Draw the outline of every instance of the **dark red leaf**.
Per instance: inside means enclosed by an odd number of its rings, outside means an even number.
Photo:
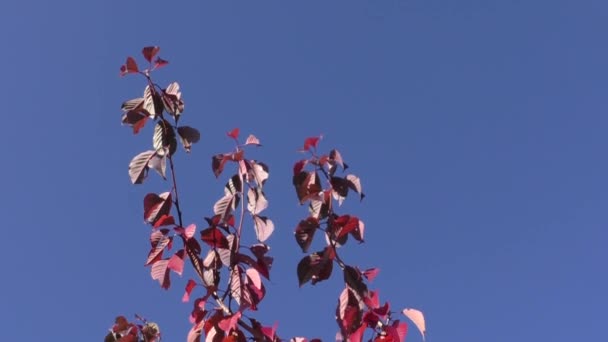
[[[363,299],[365,303],[369,308],[374,309],[378,308],[379,306],[379,302],[378,291],[369,291],[368,293]]]
[[[305,257],[298,263],[297,270],[298,279],[300,287],[309,281],[314,285],[318,282],[329,279],[333,268],[333,259],[335,256],[335,252],[330,248],[328,247],[322,251],[313,253]]]
[[[308,160],[304,159],[306,160],[301,160],[295,163],[293,168],[294,176],[300,174],[308,162]]]
[[[147,61],[151,63],[153,58],[156,56],[160,49],[160,47],[156,46],[147,46],[149,47],[145,47],[142,49],[142,53],[144,57]]]
[[[125,64],[121,66],[120,71],[120,75],[123,76],[130,73],[138,73],[139,71],[136,61],[132,57],[128,57]]]
[[[216,177],[217,178],[223,171],[226,162],[229,160],[230,156],[225,154],[218,154],[212,157],[212,168],[213,172]]]
[[[154,228],[158,228],[164,226],[175,225],[175,221],[173,216],[167,214],[163,214],[154,224],[153,226]]]
[[[301,220],[295,230],[295,235],[296,241],[304,253],[308,252],[308,250],[313,240],[316,229],[320,227],[319,222],[316,218],[310,217],[305,220]]]
[[[159,195],[152,193],[147,194],[144,199],[144,220],[149,223],[153,224],[164,215],[169,214],[171,207],[171,192],[166,192]]]
[[[201,232],[201,239],[211,247],[214,248],[229,248],[228,241],[218,228],[212,227],[213,228],[208,228],[202,231]]]
[[[149,253],[146,261],[145,266],[147,266],[156,262],[162,258],[163,251],[164,251],[171,241],[171,238],[166,236],[166,233],[163,232],[163,230],[158,230],[151,233],[150,240],[152,248]]]
[[[166,65],[169,63],[167,60],[162,59],[159,57],[157,57],[154,63],[153,69],[157,69]]]
[[[196,143],[200,140],[200,134],[198,130],[194,128],[187,126],[180,126],[177,130],[180,137],[183,145],[187,153],[188,152],[189,153],[191,149],[191,144]]]
[[[359,296],[363,298],[367,295],[368,289],[366,285],[363,281],[361,273],[355,268],[351,266],[346,265],[343,271],[345,283],[356,292]]]
[[[322,199],[321,195],[322,190],[319,177],[317,173],[313,171],[309,172],[305,172],[303,171],[293,177],[293,184],[295,187],[296,193],[301,204],[308,200],[313,199]]]
[[[232,131],[228,132],[227,133],[228,136],[236,140],[236,138],[237,140],[240,132],[240,129],[238,128],[234,128]]]
[[[188,302],[190,298],[191,293],[194,288],[197,284],[194,280],[190,279],[187,284],[185,288],[185,292],[182,298],[182,302]]]

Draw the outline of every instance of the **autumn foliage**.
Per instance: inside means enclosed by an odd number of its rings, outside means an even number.
[[[158,57],[159,47],[145,47],[142,52],[147,68],[141,69],[134,58],[129,57],[120,69],[120,75],[139,74],[145,79],[144,95],[122,103],[122,123],[132,128],[134,134],[140,134],[146,124],[153,125],[152,149],[137,154],[129,163],[129,177],[133,184],[143,184],[152,170],[169,183],[167,191],[160,193],[148,193],[143,200],[143,218],[150,227],[150,250],[145,260],[153,278],[165,289],[171,288],[171,273],[182,276],[186,262],[194,271],[197,277],[186,282],[182,300],[194,304],[189,318],[192,325],[187,341],[257,341],[281,341],[276,326],[269,326],[251,317],[260,309],[267,292],[266,282],[270,279],[273,261],[267,240],[274,231],[273,220],[263,214],[270,204],[263,188],[270,176],[268,164],[247,157],[247,149],[261,147],[260,140],[252,134],[243,138],[238,127],[226,133],[227,138],[234,142],[234,149],[211,156],[211,170],[215,177],[226,176],[227,180],[216,202],[212,205],[203,222],[183,222],[174,157],[181,146],[188,154],[200,139],[200,132],[195,128],[181,124],[185,108],[179,84],[175,81],[163,88],[152,81],[152,73],[169,62]],[[354,214],[338,213],[342,203],[351,196],[362,202],[365,197],[359,177],[351,173],[340,152],[334,149],[325,154],[319,151],[320,137],[308,137],[299,151],[306,157],[295,162],[293,169],[293,185],[298,202],[307,208],[307,213],[298,221],[294,219],[296,244],[305,255],[295,267],[299,285],[316,284],[342,272],[344,287],[337,301],[335,316],[338,327],[337,340],[354,341],[371,340],[404,341],[409,326],[396,315],[403,314],[425,335],[424,318],[419,310],[411,309],[394,311],[389,303],[381,301],[377,290],[370,290],[370,284],[379,273],[377,268],[363,270],[343,259],[340,253],[350,239],[358,243],[364,243],[365,222]],[[325,240],[327,246],[311,253],[310,246],[315,238]],[[241,244],[244,234],[254,236],[256,242],[250,245]],[[305,342],[306,338],[293,336],[292,341]]]

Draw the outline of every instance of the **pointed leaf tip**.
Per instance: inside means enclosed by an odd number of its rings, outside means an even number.
[[[144,57],[147,61],[151,63],[153,58],[156,56],[160,49],[160,47],[156,46],[147,46],[149,47],[145,47],[142,49],[142,53]]]
[[[422,335],[424,340],[426,336],[425,318],[422,312],[416,309],[409,308],[405,308],[402,312],[405,316],[409,318],[416,326]]]

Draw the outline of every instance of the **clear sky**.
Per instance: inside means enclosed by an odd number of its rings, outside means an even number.
[[[322,149],[338,148],[354,173],[361,177],[367,196],[363,203],[349,202],[346,208],[366,221],[366,244],[346,246],[345,258],[362,267],[380,266],[381,272],[372,286],[397,309],[414,307],[426,312],[429,342],[605,341],[607,295],[608,119],[608,44],[608,3],[604,1],[443,0],[323,1],[57,1],[5,1],[0,12],[2,127],[2,182],[3,273],[0,288],[0,318],[3,341],[65,340],[70,341],[100,341],[117,314],[140,314],[160,323],[166,341],[185,340],[191,306],[180,301],[187,278],[174,277],[171,291],[162,291],[143,266],[148,250],[149,228],[142,222],[142,198],[146,192],[168,189],[154,174],[145,186],[131,186],[126,168],[131,158],[151,145],[150,126],[138,137],[120,123],[122,101],[141,95],[144,83],[140,77],[118,77],[119,68],[129,54],[141,60],[141,47],[156,44],[170,64],[156,74],[158,83],[180,82],[186,104],[184,122],[199,128],[203,137],[190,156],[177,156],[186,221],[200,224],[224,190],[210,170],[210,155],[233,148],[224,132],[238,126],[244,134],[255,133],[265,146],[252,154],[270,165],[271,176],[266,190],[276,230],[268,242],[276,259],[267,295],[257,317],[270,324],[278,320],[281,337],[304,336],[332,340],[337,329],[333,316],[341,286],[339,273],[326,283],[298,288],[295,267],[302,254],[293,238],[293,229],[307,211],[299,207],[291,184],[291,168],[305,137],[323,133]],[[421,341],[420,335],[412,328],[407,341]]]

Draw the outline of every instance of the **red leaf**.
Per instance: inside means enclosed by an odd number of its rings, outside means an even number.
[[[169,260],[167,267],[175,272],[181,276],[183,272],[184,264],[184,251],[185,250],[181,249],[172,256]]]
[[[157,261],[162,258],[162,254],[164,250],[169,244],[171,242],[171,238],[166,236],[164,232],[166,230],[158,230],[160,231],[155,231],[151,234],[150,239],[152,247],[148,255],[147,262],[146,260],[145,266],[149,265]]]
[[[158,228],[164,226],[175,225],[175,221],[173,216],[172,215],[164,214],[154,223],[154,228]]]
[[[380,270],[377,268],[370,268],[372,269],[368,269],[363,272],[363,276],[369,281],[373,281],[378,274]]]
[[[166,192],[159,195],[152,193],[147,194],[144,199],[144,220],[149,223],[154,224],[160,218],[164,215],[169,214],[171,207],[171,192]]]
[[[218,322],[218,327],[223,330],[226,334],[229,334],[231,330],[235,329],[239,320],[241,316],[241,312],[237,311],[234,315],[229,316],[223,319]]]
[[[218,154],[212,157],[212,168],[213,172],[216,177],[217,178],[223,171],[226,162],[230,159],[230,155],[222,154]]]
[[[405,322],[399,323],[399,321],[395,321],[393,324],[393,328],[395,329],[395,333],[398,335],[399,341],[400,342],[401,342],[405,341],[406,333],[407,335],[408,326]]]
[[[300,174],[305,166],[308,162],[308,160],[304,159],[306,160],[301,160],[295,163],[293,168],[294,176]]]
[[[194,288],[197,284],[194,280],[190,279],[187,284],[185,288],[185,292],[182,298],[182,302],[188,302],[190,298],[191,293]]]
[[[154,69],[157,69],[164,66],[168,64],[169,62],[165,60],[160,58],[161,57],[157,57],[154,64]]]
[[[225,248],[225,249],[229,248],[228,240],[226,238],[221,232],[220,230],[214,227],[211,227],[201,231],[201,239],[211,247],[214,248]]]
[[[261,327],[261,329],[262,333],[272,341],[276,340],[275,339],[276,331],[278,327],[278,323],[276,323],[272,326],[274,327]]]
[[[319,141],[322,137],[323,136],[320,136],[316,137],[309,137],[305,139],[304,146],[302,150],[300,150],[301,152],[310,151],[312,147],[313,148],[316,149]]]
[[[130,73],[137,73],[139,72],[138,67],[136,62],[132,57],[128,57],[125,64],[121,66],[120,71],[120,76],[123,76]]]
[[[236,140],[236,138],[237,140],[240,132],[240,129],[238,128],[234,128],[232,131],[228,132],[227,133],[228,136]]]
[[[378,291],[369,291],[367,295],[363,298],[365,303],[369,308],[374,309],[379,307],[379,302]]]
[[[156,56],[160,49],[160,47],[156,46],[147,46],[149,47],[145,47],[142,49],[142,53],[144,57],[147,61],[151,63],[153,58]]]

